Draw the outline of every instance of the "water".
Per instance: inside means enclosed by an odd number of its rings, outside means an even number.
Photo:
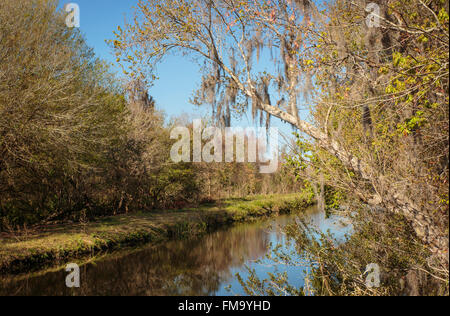
[[[236,277],[237,272],[246,280],[248,267],[255,269],[257,276],[262,279],[266,278],[268,272],[286,272],[290,283],[298,287],[303,285],[307,268],[284,266],[266,258],[270,245],[281,244],[283,250],[289,251],[293,249],[283,233],[283,227],[297,219],[294,215],[280,217],[259,223],[243,224],[212,233],[199,239],[174,241],[155,247],[146,247],[131,251],[112,254],[81,266],[81,287],[77,289],[66,288],[65,279],[68,273],[64,269],[22,277],[11,280],[0,282],[0,295],[157,295],[185,295],[194,296],[217,295],[241,295],[245,294]],[[339,238],[343,238],[349,228],[342,224],[339,218],[332,217],[327,219],[324,213],[315,208],[311,208],[301,215],[306,222],[324,231],[329,230]]]

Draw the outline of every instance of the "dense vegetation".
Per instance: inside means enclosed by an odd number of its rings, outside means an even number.
[[[64,220],[86,221],[94,217],[128,212],[196,205],[204,200],[263,193],[291,191],[297,185],[293,176],[279,174],[264,176],[260,175],[257,166],[249,164],[173,164],[169,158],[171,145],[170,130],[177,120],[167,123],[163,114],[155,108],[155,103],[139,80],[123,83],[113,76],[105,63],[95,57],[78,30],[67,28],[64,22],[65,12],[56,11],[57,1],[38,0],[14,1],[2,0],[0,4],[0,225],[1,231],[14,230],[26,226]]]

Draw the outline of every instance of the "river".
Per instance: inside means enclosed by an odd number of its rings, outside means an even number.
[[[245,294],[236,276],[238,272],[245,281],[248,274],[247,266],[255,270],[257,276],[264,280],[269,272],[287,272],[289,283],[298,287],[303,286],[307,268],[301,267],[292,267],[276,263],[266,257],[273,247],[280,245],[285,252],[293,249],[283,233],[283,227],[296,220],[300,215],[305,222],[316,227],[323,232],[329,230],[341,240],[350,229],[337,217],[326,218],[324,213],[314,207],[298,215],[282,216],[251,224],[241,224],[212,233],[197,239],[173,241],[157,246],[149,246],[133,250],[114,253],[81,265],[81,288],[67,288],[64,282],[68,273],[64,269],[38,273],[0,281],[0,295],[136,295],[141,296],[152,295],[178,295],[201,296],[243,295]]]

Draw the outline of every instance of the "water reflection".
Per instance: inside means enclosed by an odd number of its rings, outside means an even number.
[[[298,286],[302,285],[306,271],[295,267],[279,267],[266,258],[259,263],[254,261],[264,258],[270,244],[282,243],[288,251],[289,247],[281,228],[294,220],[295,216],[285,216],[267,222],[251,224],[242,224],[226,230],[216,232],[199,239],[184,241],[173,241],[157,247],[150,247],[127,253],[112,255],[96,263],[89,263],[81,267],[81,289],[69,289],[64,285],[67,273],[63,270],[42,275],[0,282],[0,295],[136,295],[140,296],[151,295],[190,295],[194,296],[244,294],[234,274],[239,273],[245,278],[246,274],[245,264],[255,268],[259,276],[264,278],[267,272],[286,271],[291,282]],[[332,219],[325,219],[325,215],[313,207],[304,215],[307,220],[322,230],[339,230]],[[224,288],[231,284],[231,293]]]

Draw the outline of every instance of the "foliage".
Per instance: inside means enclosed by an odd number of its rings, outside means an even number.
[[[0,141],[0,215],[14,225],[26,222],[35,222],[58,214],[64,209],[79,209],[79,203],[84,199],[83,192],[75,192],[79,175],[96,175],[101,167],[107,163],[106,153],[110,147],[120,143],[125,105],[125,100],[109,74],[107,66],[95,57],[78,32],[65,28],[63,15],[56,11],[56,1],[22,1],[19,6],[15,1],[3,1],[0,5],[0,35]]]

